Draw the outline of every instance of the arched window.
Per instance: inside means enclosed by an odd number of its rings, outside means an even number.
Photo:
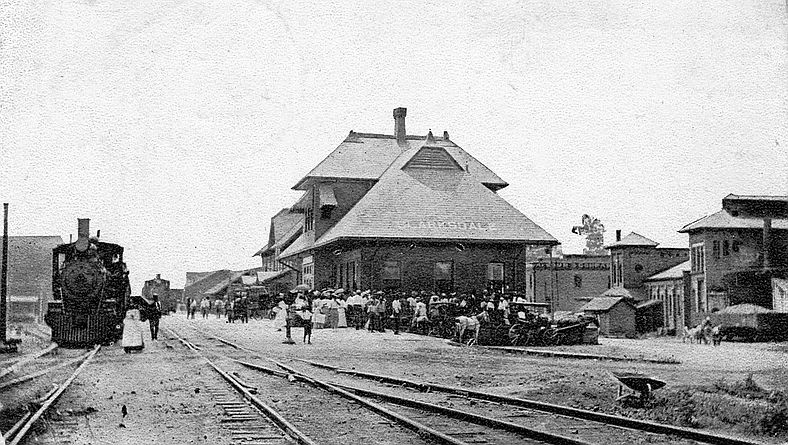
[[[574,275],[574,283],[575,287],[579,288],[582,287],[582,276],[578,275]]]

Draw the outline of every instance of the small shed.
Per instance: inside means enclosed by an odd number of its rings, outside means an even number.
[[[581,308],[585,314],[595,316],[599,322],[599,334],[605,336],[626,336],[628,337],[636,335],[636,308],[633,303],[629,299],[622,297],[615,297],[603,296],[594,298]]]

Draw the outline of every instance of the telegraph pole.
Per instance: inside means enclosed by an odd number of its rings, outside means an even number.
[[[16,352],[18,342],[8,342],[7,335],[7,284],[8,262],[8,203],[4,203],[4,221],[2,247],[2,268],[0,272],[0,353]]]

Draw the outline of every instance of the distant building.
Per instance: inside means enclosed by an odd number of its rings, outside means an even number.
[[[599,296],[610,287],[610,258],[606,255],[564,255],[556,258],[542,258],[526,263],[526,299],[533,302],[548,303],[552,311],[569,311],[576,312],[585,304],[594,298]]]
[[[161,298],[169,295],[170,287],[170,281],[168,280],[162,279],[160,274],[156,274],[154,279],[145,281],[142,291],[142,296],[148,300],[152,300],[153,294],[157,295]]]
[[[53,249],[64,242],[60,236],[9,236],[8,241],[8,320],[12,322],[32,322],[41,323],[46,312],[48,302],[52,300],[52,283]]]
[[[395,127],[393,135],[350,132],[342,143],[292,188],[305,192],[290,211],[303,214],[303,233],[276,257],[299,272],[298,281],[312,288],[339,287],[348,289],[375,288],[394,290],[427,290],[439,292],[467,291],[487,288],[525,291],[526,248],[530,246],[550,246],[558,243],[553,237],[495,193],[508,184],[451,140],[445,131],[442,137],[405,135],[405,108],[396,108],[394,112]]]
[[[687,305],[689,293],[691,261],[687,260],[677,265],[649,277],[644,281],[649,299],[661,301],[663,306],[662,317],[662,326],[670,333],[681,334],[683,326],[694,325],[691,319],[692,310]]]
[[[190,300],[195,300],[199,303],[206,296],[212,297],[207,292],[222,283],[227,283],[230,279],[232,275],[232,271],[226,269],[209,272],[186,272],[186,283],[183,294],[183,302],[185,303]]]
[[[648,280],[655,275],[687,261],[690,249],[682,248],[661,248],[657,242],[637,233],[633,232],[622,238],[621,231],[616,230],[616,241],[606,247],[610,252],[610,277],[611,287],[601,295],[605,297],[622,297],[630,301],[638,312],[637,330],[641,333],[665,328],[665,320],[670,317],[676,317],[675,308],[678,303],[678,294],[667,295],[664,299],[653,295]],[[669,325],[676,325],[675,319]]]
[[[644,281],[651,276],[686,261],[689,254],[689,249],[683,248],[658,248],[659,243],[633,232],[621,239],[620,231],[616,231],[616,242],[606,246],[610,251],[611,270],[610,268],[611,288],[625,288],[636,301],[643,301],[648,299],[648,291]]]
[[[298,272],[296,268],[287,266],[279,260],[279,255],[292,244],[302,235],[304,227],[304,217],[302,213],[292,212],[288,209],[283,209],[271,218],[268,243],[253,255],[261,257],[261,269],[257,274],[258,285],[267,286],[272,294],[288,291],[298,285]]]
[[[688,234],[691,251],[690,278],[690,308],[698,319],[713,310],[744,303],[754,304],[770,309],[775,307],[775,298],[779,298],[780,282],[775,280],[786,279],[788,272],[788,196],[744,196],[731,194],[722,199],[722,210],[685,225],[679,232]]]
[[[153,301],[153,295],[158,295],[162,308],[164,314],[177,311],[177,305],[181,302],[182,292],[178,293],[170,289],[170,281],[168,280],[162,279],[160,274],[156,274],[154,279],[145,281],[141,294],[143,298],[149,301]]]

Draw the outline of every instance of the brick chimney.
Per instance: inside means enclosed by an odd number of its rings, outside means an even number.
[[[397,140],[398,144],[404,144],[406,141],[406,135],[405,120],[407,109],[401,107],[393,109],[393,115],[395,122],[395,136]]]
[[[621,240],[621,230],[616,230],[616,242],[622,241]]]

